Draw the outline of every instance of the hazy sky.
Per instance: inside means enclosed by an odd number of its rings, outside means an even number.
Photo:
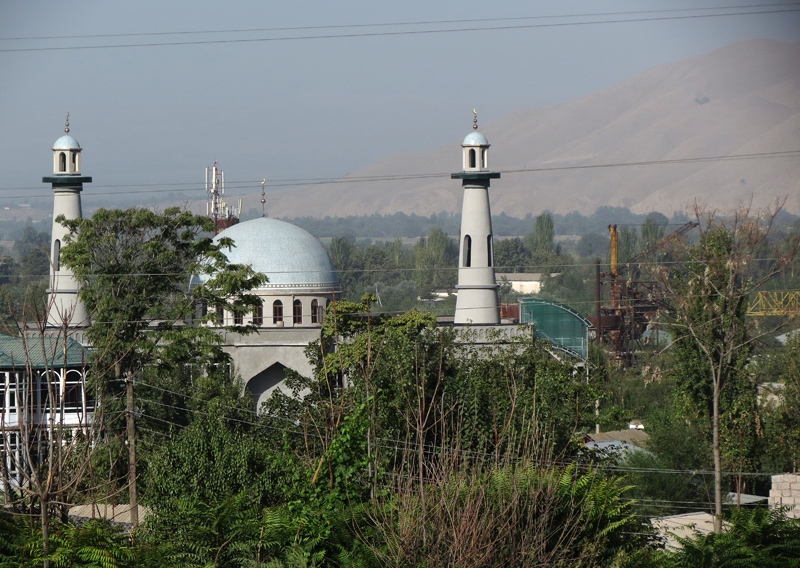
[[[663,1],[454,1],[418,2],[312,1],[298,2],[236,1],[222,4],[203,0],[117,2],[108,0],[61,2],[0,0],[0,201],[50,193],[40,178],[52,172],[51,144],[63,133],[65,115],[69,111],[71,132],[83,146],[83,173],[95,179],[84,195],[101,191],[126,191],[125,186],[165,190],[202,187],[203,169],[217,159],[229,185],[256,188],[262,177],[271,180],[341,176],[386,155],[458,143],[469,130],[475,106],[482,124],[518,108],[553,105],[580,97],[647,69],[751,37],[800,40],[800,3]],[[722,17],[698,17],[709,14],[776,10],[780,13]],[[187,44],[134,47],[82,47],[185,42]],[[187,200],[203,198],[201,190],[185,192]],[[639,20],[613,23],[596,23],[606,20]],[[390,25],[436,21],[430,24]]]

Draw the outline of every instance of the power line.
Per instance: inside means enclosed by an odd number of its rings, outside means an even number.
[[[800,8],[784,8],[771,10],[754,10],[739,12],[723,12],[708,14],[699,14],[594,20],[575,22],[554,22],[550,23],[462,27],[425,30],[414,30],[315,35],[299,35],[286,37],[249,38],[231,39],[136,43],[120,44],[17,48],[0,49],[1,53],[23,52],[81,50],[150,47],[253,43],[339,39],[439,34],[484,31],[493,31],[594,25],[681,20],[707,18],[777,14],[800,11]]]
[[[680,158],[661,160],[651,160],[632,162],[619,162],[565,166],[550,166],[496,170],[506,174],[580,170],[608,168],[654,166],[740,160],[785,158],[800,157],[800,150],[788,150],[786,151]],[[384,181],[399,181],[421,179],[450,178],[451,173],[440,172],[425,174],[394,174],[379,176],[350,176],[342,178],[327,177],[315,178],[292,178],[280,179],[267,182],[266,187],[281,187],[314,186],[336,184],[365,183]],[[143,187],[161,188],[133,191],[125,191],[123,195],[143,193],[163,193],[166,187],[171,192],[206,192],[205,186],[196,185],[192,182],[177,182],[168,184],[162,183],[93,185],[92,189]],[[238,188],[250,187],[254,189],[261,187],[261,181],[226,181],[226,185]],[[32,195],[27,194],[16,196],[4,196],[5,199],[51,198],[53,194]],[[19,191],[43,188],[42,184],[37,186],[0,187],[0,191]],[[84,195],[90,196],[99,195],[110,197],[115,194],[102,193],[83,190]]]
[[[703,8],[693,8],[607,12],[599,12],[542,16],[524,16],[493,18],[443,20],[430,20],[403,22],[379,22],[360,24],[352,24],[284,27],[234,29],[220,30],[208,30],[107,34],[64,35],[56,36],[27,36],[0,38],[0,41],[18,41],[68,39],[82,39],[128,37],[141,37],[202,34],[202,35],[288,31],[377,27],[454,24],[459,23],[476,23],[503,21],[511,21],[606,16],[641,14],[685,12],[761,8],[771,8],[785,6],[796,6],[796,3],[775,3],[771,4],[758,4],[723,6]]]

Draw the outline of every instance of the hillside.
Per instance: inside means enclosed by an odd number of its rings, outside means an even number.
[[[491,186],[492,213],[504,212],[519,217],[547,210],[562,214],[575,210],[588,215],[602,205],[625,206],[636,212],[687,210],[694,201],[725,211],[752,199],[756,205],[769,205],[777,198],[788,197],[787,210],[800,215],[800,157],[723,160],[686,163],[570,169],[577,167],[800,150],[800,44],[758,39],[733,44],[709,53],[650,69],[608,88],[562,105],[519,110],[480,126],[492,145],[490,167],[507,173]],[[460,139],[470,131],[467,119],[463,132],[454,133],[453,143],[427,152],[390,156],[352,173],[335,184],[297,187],[270,193],[267,207],[271,216],[335,216],[401,212],[427,215],[443,211],[456,212],[460,209],[460,187],[448,174],[460,168]],[[356,182],[353,178],[398,176],[410,174],[442,174],[433,178]]]

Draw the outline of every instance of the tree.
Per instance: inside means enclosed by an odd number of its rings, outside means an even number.
[[[454,286],[457,278],[458,248],[454,240],[449,237],[444,231],[437,227],[432,227],[427,238],[423,237],[417,242],[413,249],[415,261],[415,278],[420,296],[428,296],[437,288]]]
[[[513,238],[495,241],[493,254],[495,270],[501,272],[515,273],[528,271],[532,261],[531,254],[518,236]]]
[[[214,228],[213,220],[171,207],[162,214],[143,209],[98,210],[91,219],[64,220],[63,216],[56,219],[71,230],[61,251],[63,264],[72,270],[80,284],[80,295],[93,321],[86,333],[93,347],[93,375],[100,399],[98,403],[105,413],[119,411],[122,380],[124,376],[127,392],[129,489],[132,505],[136,500],[135,492],[136,466],[133,420],[133,378],[147,367],[171,376],[181,372],[188,363],[202,369],[230,361],[221,348],[222,337],[206,323],[218,321],[217,308],[239,314],[249,313],[261,300],[248,292],[266,282],[263,275],[254,273],[250,267],[229,264],[223,250],[235,245],[229,238],[214,243],[209,235]],[[252,327],[232,326],[232,330],[246,332]]]
[[[536,216],[534,232],[527,236],[527,241],[528,247],[532,254],[537,255],[547,254],[553,251],[554,239],[554,223],[551,214],[546,212]]]
[[[800,249],[800,239],[795,239],[783,247],[783,251],[767,269],[754,274],[754,262],[765,245],[772,247],[768,240],[773,221],[780,210],[779,204],[774,210],[758,214],[746,208],[738,210],[726,221],[719,221],[714,214],[696,209],[695,214],[701,225],[699,243],[689,246],[679,243],[675,256],[677,263],[671,271],[659,270],[656,275],[674,310],[675,317],[670,323],[674,330],[675,367],[673,372],[683,399],[694,415],[705,421],[711,434],[715,479],[715,531],[721,531],[723,449],[728,450],[728,458],[747,459],[756,433],[756,405],[754,388],[744,372],[748,357],[755,340],[766,332],[754,333],[745,316],[748,296],[787,267]]]

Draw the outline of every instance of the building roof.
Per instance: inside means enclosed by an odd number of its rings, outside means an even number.
[[[641,445],[648,439],[648,434],[642,430],[634,429],[628,429],[626,430],[622,430],[588,434],[588,436],[592,441],[597,442],[622,441],[634,444]]]
[[[489,146],[489,143],[486,137],[482,134],[476,131],[473,131],[465,137],[462,146]]]
[[[77,140],[73,137],[69,135],[62,136],[54,143],[53,148],[54,150],[63,149],[80,149],[81,147]]]
[[[331,292],[339,290],[339,280],[333,264],[323,245],[311,234],[297,226],[273,218],[257,218],[229,227],[214,238],[216,243],[225,236],[234,240],[234,248],[225,252],[231,263],[250,265],[257,272],[265,274],[270,281],[259,290],[266,291],[277,289],[316,290],[320,292]]]
[[[64,366],[71,367],[78,367],[85,366],[89,359],[89,351],[72,338],[67,338],[65,347],[64,338],[60,336],[56,337],[31,333],[18,337],[0,333],[0,369],[24,369],[29,365],[35,369],[59,368]]]

